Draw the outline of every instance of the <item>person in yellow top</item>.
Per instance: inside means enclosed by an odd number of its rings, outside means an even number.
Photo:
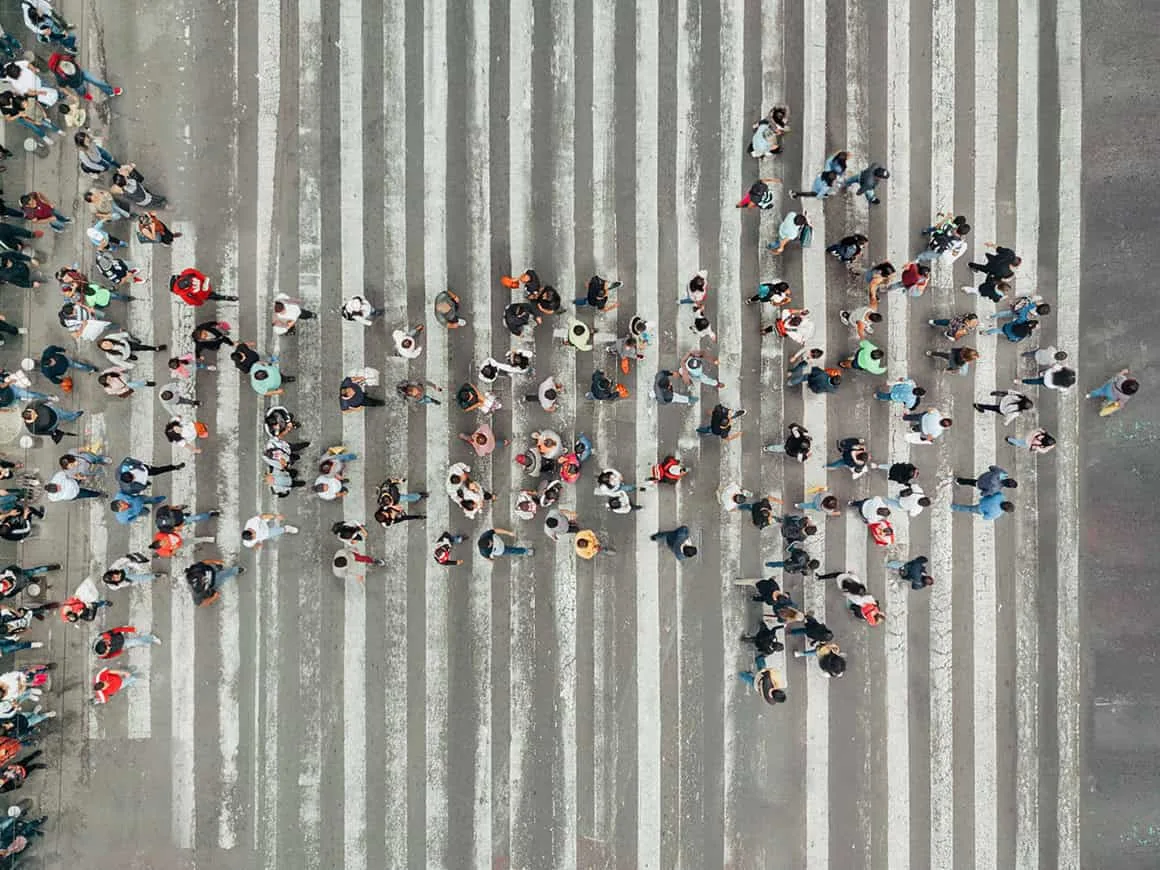
[[[574,548],[577,555],[584,559],[592,559],[599,553],[610,554],[614,553],[613,548],[602,545],[594,532],[589,529],[582,529],[574,535]]]
[[[768,664],[765,656],[756,655],[753,670],[738,673],[738,677],[748,686],[756,691],[768,703],[772,705],[785,702],[787,697],[785,691],[786,683],[784,678],[772,665]]]

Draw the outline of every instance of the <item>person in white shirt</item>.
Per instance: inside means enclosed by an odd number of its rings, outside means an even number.
[[[742,487],[736,483],[731,483],[718,489],[717,497],[725,512],[730,513],[738,510],[745,506],[751,506],[754,493]]]
[[[891,508],[903,510],[912,518],[918,517],[931,503],[930,497],[926,496],[922,488],[914,483],[901,490],[897,498],[887,499],[887,503]]]
[[[1038,369],[1046,368],[1056,363],[1061,363],[1069,357],[1066,352],[1057,350],[1053,345],[1039,347],[1035,349],[1021,353],[1021,357],[1033,359]]]
[[[911,435],[916,437],[907,436],[907,440],[912,443],[931,443],[942,435],[944,431],[952,426],[953,422],[950,418],[944,417],[939,409],[932,409],[922,413],[908,413],[903,415],[903,420],[913,424]]]
[[[245,523],[241,536],[242,544],[246,547],[252,549],[260,548],[265,541],[279,538],[284,534],[297,534],[300,530],[292,525],[284,523],[284,516],[280,514],[271,514],[267,513],[257,515],[251,518]]]
[[[849,501],[849,505],[858,510],[864,522],[868,524],[875,522],[890,516],[890,508],[887,499],[879,496],[873,496],[864,499]]]
[[[342,317],[348,321],[358,323],[366,327],[372,326],[374,319],[381,316],[383,312],[375,307],[364,297],[356,294],[345,301],[341,310]]]
[[[273,330],[276,335],[293,335],[299,319],[314,319],[316,316],[314,312],[302,308],[300,301],[280,292],[274,299]]]
[[[526,396],[527,401],[537,400],[545,412],[554,413],[559,410],[559,397],[564,389],[563,384],[550,375],[539,386],[537,394]]]
[[[422,348],[418,341],[419,334],[423,331],[424,327],[420,324],[410,330],[397,329],[392,332],[392,336],[395,346],[395,350],[397,355],[406,359],[416,359],[422,354]]]
[[[40,76],[36,67],[26,60],[18,60],[7,64],[4,69],[4,74],[11,90],[21,96],[33,96],[46,108],[50,108],[58,102],[60,94],[57,89],[46,86]]]
[[[990,396],[998,398],[999,402],[988,404],[976,402],[972,405],[976,411],[982,413],[989,411],[1002,415],[1004,425],[1008,425],[1016,419],[1024,412],[1033,408],[1033,402],[1029,397],[1021,393],[1011,390],[991,391]]]
[[[107,495],[101,491],[81,487],[68,471],[62,470],[55,473],[43,489],[48,501],[57,502],[91,498],[103,498]]]

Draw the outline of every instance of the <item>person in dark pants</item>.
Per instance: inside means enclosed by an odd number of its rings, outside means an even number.
[[[806,613],[803,625],[793,627],[788,630],[790,635],[805,635],[808,640],[815,644],[826,643],[833,639],[833,633],[824,623],[820,622],[810,613]]]
[[[661,530],[649,536],[653,542],[662,541],[680,562],[697,555],[698,548],[689,541],[690,531],[688,526],[684,525],[668,531]]]
[[[1014,269],[1021,265],[1021,258],[1017,256],[1015,251],[1009,248],[998,246],[993,253],[987,252],[984,263],[969,262],[968,266],[972,271],[981,273],[1000,280],[1005,280],[1014,277]]]
[[[216,321],[209,321],[196,325],[192,334],[196,352],[199,356],[206,351],[218,351],[223,344],[235,345],[228,333],[228,329],[221,323]]]
[[[991,465],[987,471],[975,478],[965,477],[955,477],[954,482],[960,485],[977,487],[980,491],[980,495],[984,497],[998,493],[1004,488],[1017,488],[1018,484],[1016,480],[1012,479],[1006,470],[996,465]]]
[[[784,644],[777,639],[777,633],[784,628],[784,624],[776,624],[772,626],[763,621],[753,635],[742,635],[741,640],[753,644],[756,652],[761,655],[769,655],[784,649]]]
[[[928,558],[924,556],[917,556],[905,562],[898,560],[888,560],[885,564],[886,568],[897,571],[900,581],[908,582],[913,590],[920,590],[933,585],[934,579],[927,570]]]
[[[787,547],[784,559],[764,562],[766,567],[775,568],[780,567],[784,573],[796,573],[806,577],[820,566],[820,562],[816,559],[811,559],[808,552],[801,542],[793,542]]]
[[[366,407],[386,406],[386,400],[373,397],[367,394],[363,386],[366,381],[365,377],[359,376],[347,376],[342,382],[340,388],[340,406],[343,413],[358,411]]]

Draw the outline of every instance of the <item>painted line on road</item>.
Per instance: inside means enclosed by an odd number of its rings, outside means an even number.
[[[1058,465],[1056,497],[1057,513],[1057,719],[1058,764],[1056,820],[1057,866],[1062,870],[1079,870],[1081,865],[1080,796],[1080,710],[1076,702],[1081,690],[1081,652],[1079,636],[1080,590],[1079,586],[1078,493],[1080,458],[1079,387],[1058,394],[1060,449],[1053,454]],[[1079,371],[1079,341],[1082,205],[1082,123],[1083,118],[1082,61],[1082,13],[1080,0],[1057,0],[1055,11],[1057,70],[1059,97],[1059,226],[1056,258],[1057,304],[1057,340],[1069,352],[1072,367]]]
[[[88,503],[89,525],[89,550],[88,573],[95,581],[108,567],[108,531],[107,517],[109,509],[105,499],[90,499]],[[89,445],[101,443],[101,453],[108,449],[106,441],[106,424],[104,412],[86,416]],[[104,716],[90,715],[86,717],[88,740],[99,740],[105,737]],[[115,467],[105,470],[105,487],[110,493],[116,484]],[[149,694],[149,683],[146,679],[144,688],[134,692],[125,692],[130,701]],[[135,620],[132,598],[130,604],[130,624],[139,625]],[[134,722],[135,710],[129,707],[129,723]],[[89,686],[96,674],[89,668]],[[131,658],[130,664],[137,667]],[[151,621],[140,624],[151,625]],[[148,700],[144,705],[148,710]],[[130,653],[139,651],[131,649]]]
[[[952,516],[942,490],[930,487],[931,506],[929,566],[936,583],[929,591],[929,716],[930,858],[932,870],[952,870],[954,861],[954,764],[952,572],[953,566]],[[931,212],[952,211],[954,204],[955,108],[955,0],[935,0],[932,15],[931,128]],[[931,283],[943,298],[955,291],[953,269],[938,262],[932,272]],[[938,481],[947,478],[950,468],[946,449],[940,451]]]

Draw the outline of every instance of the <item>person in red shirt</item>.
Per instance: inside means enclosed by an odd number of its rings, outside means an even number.
[[[76,596],[67,599],[60,605],[60,612],[62,620],[68,623],[76,623],[80,621],[93,622],[100,608],[112,606],[112,602],[107,600],[99,600],[89,603]]]
[[[237,301],[237,296],[218,294],[212,290],[211,283],[207,276],[195,268],[191,267],[171,277],[169,286],[171,291],[189,305],[199,307],[210,299],[222,301]]]
[[[868,524],[868,529],[873,540],[877,546],[884,547],[892,545],[895,540],[895,534],[891,523],[885,519]]]
[[[134,626],[122,626],[109,629],[101,633],[94,642],[93,649],[96,656],[103,660],[109,660],[120,656],[125,650],[137,647],[149,646],[162,643],[160,639],[151,633],[138,633]]]
[[[41,193],[33,191],[20,196],[20,202],[25,220],[34,223],[40,223],[49,222],[52,229],[56,232],[63,232],[72,219],[59,212],[51,201]]]
[[[680,464],[680,460],[671,455],[666,457],[658,464],[653,466],[649,481],[657,483],[677,484],[690,470]]]
[[[462,566],[464,559],[452,559],[452,547],[464,541],[465,536],[444,531],[436,541],[433,557],[437,564],[447,566]]]
[[[105,704],[118,692],[135,684],[137,680],[135,672],[131,669],[124,670],[105,667],[94,678],[92,703],[96,705]]]
[[[158,558],[171,558],[187,543],[178,530],[171,531],[160,531],[156,533],[149,547]],[[193,544],[204,543],[214,543],[217,539],[213,536],[195,536],[188,542]]]

